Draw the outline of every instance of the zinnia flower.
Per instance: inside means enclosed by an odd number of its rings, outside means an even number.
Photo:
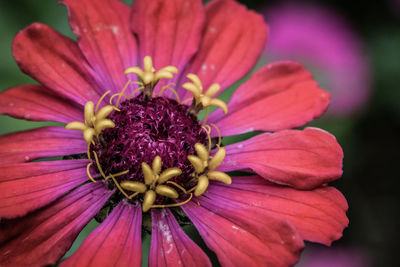
[[[324,112],[329,102],[329,93],[319,88],[308,71],[295,62],[281,62],[267,65],[259,70],[236,90],[228,104],[216,97],[252,69],[263,49],[267,38],[267,28],[261,16],[232,0],[214,0],[203,7],[201,0],[136,0],[132,8],[115,0],[78,1],[66,0],[71,26],[78,39],[76,43],[43,24],[35,23],[22,30],[13,41],[13,54],[21,69],[41,85],[22,85],[9,89],[0,95],[0,113],[23,119],[39,121],[57,121],[65,125],[41,128],[2,136],[0,140],[0,266],[42,266],[55,263],[64,255],[85,225],[94,217],[103,222],[87,238],[71,257],[62,262],[60,266],[140,266],[142,258],[141,233],[151,229],[150,266],[211,266],[209,258],[182,230],[180,224],[193,223],[208,247],[215,252],[222,266],[286,266],[296,263],[306,240],[328,245],[340,237],[348,222],[346,217],[347,203],[341,193],[326,184],[341,177],[343,152],[333,135],[319,129],[289,130],[303,125]],[[255,131],[261,134],[242,142],[224,146],[224,137]],[[210,111],[210,106],[218,109],[199,121],[196,116],[202,110]],[[231,177],[236,170],[246,171],[242,176]]]
[[[333,11],[316,5],[301,3],[284,3],[267,8],[265,12],[265,18],[271,29],[270,37],[263,56],[271,60],[296,60],[314,70],[320,80],[331,93],[332,99],[328,111],[330,115],[343,116],[355,113],[363,108],[367,102],[370,94],[371,74],[369,70],[369,63],[361,40],[351,28],[344,18]]]

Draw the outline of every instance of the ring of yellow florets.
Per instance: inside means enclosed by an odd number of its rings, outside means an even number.
[[[122,195],[130,201],[141,201],[144,213],[152,208],[173,207],[182,205],[190,201],[194,195],[199,196],[206,192],[210,179],[229,184],[231,183],[231,178],[226,173],[214,170],[223,162],[225,155],[225,150],[221,145],[221,139],[218,128],[213,124],[206,124],[210,106],[218,106],[227,114],[227,105],[221,100],[213,98],[221,88],[218,84],[213,84],[203,94],[203,87],[198,75],[188,73],[187,77],[191,82],[184,83],[182,87],[192,93],[193,97],[181,102],[177,93],[173,88],[174,84],[168,84],[159,91],[159,98],[167,90],[171,90],[174,94],[177,101],[160,99],[154,94],[154,89],[160,79],[171,79],[178,70],[172,66],[167,66],[157,71],[154,69],[151,58],[147,56],[144,59],[143,70],[139,67],[129,67],[124,74],[135,74],[140,78],[141,82],[128,81],[120,93],[112,95],[109,99],[109,104],[99,109],[101,103],[110,92],[106,92],[99,100],[95,108],[92,100],[85,104],[84,114],[85,122],[74,121],[66,125],[67,129],[79,130],[83,132],[83,136],[88,145],[87,150],[87,156],[89,160],[87,167],[87,175],[93,182],[97,181],[91,173],[92,168],[108,183],[114,184]],[[199,111],[206,108],[207,114],[201,125],[194,124],[190,129],[196,131],[193,133],[189,132],[189,137],[196,136],[189,144],[193,143],[193,147],[186,148],[185,159],[189,165],[190,173],[185,169],[184,173],[176,165],[163,168],[163,161],[159,154],[140,163],[140,179],[132,179],[138,173],[130,173],[130,169],[137,171],[130,166],[124,170],[113,172],[113,168],[106,168],[110,158],[116,160],[112,157],[104,156],[107,146],[107,142],[121,138],[126,138],[127,134],[117,135],[112,131],[119,122],[125,127],[132,121],[128,117],[128,122],[115,119],[119,116],[108,116],[114,112],[126,112],[128,106],[128,114],[130,105],[141,105],[140,107],[151,105],[158,101],[167,101],[163,108],[169,104],[180,112],[185,111],[189,120],[187,124],[191,123],[190,119],[194,120]],[[212,144],[211,135],[211,126],[217,130],[219,135],[218,143],[215,145],[218,149],[214,156],[210,156]],[[129,95],[124,94],[132,83],[140,86]],[[146,142],[146,145],[135,149],[144,149],[152,145]],[[189,107],[182,104],[192,99],[192,103]],[[141,120],[140,115],[135,114],[135,120]],[[137,97],[132,97],[139,91],[143,91]],[[122,162],[122,167],[127,162],[126,158]],[[158,203],[158,199],[163,199],[162,203]],[[134,140],[124,140],[129,141],[135,144]],[[185,176],[183,180],[177,177]],[[123,97],[125,100],[119,105]],[[123,146],[124,144],[118,144],[115,146]],[[143,152],[139,151],[140,156]]]

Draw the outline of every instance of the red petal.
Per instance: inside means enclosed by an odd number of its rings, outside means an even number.
[[[67,195],[61,198],[49,206],[20,219],[8,220],[1,220],[0,225],[0,266],[43,266],[53,264],[66,253],[79,233],[84,227],[97,213],[113,192],[106,189],[105,185],[101,183],[89,183],[73,191]]]
[[[145,56],[152,56],[156,70],[169,65],[175,65],[182,73],[187,63],[198,50],[203,31],[205,16],[205,12],[201,0],[194,0],[190,1],[182,0],[156,0],[152,1],[144,0],[136,0],[134,3],[131,23],[133,32],[138,36],[140,51],[140,64]],[[174,79],[169,82],[177,82],[178,76],[177,74]]]
[[[259,210],[237,202],[227,201],[223,201],[201,197],[198,205],[193,202],[190,202],[182,207],[185,212],[194,224],[208,247],[216,253],[219,261],[222,266],[286,266],[294,264],[298,259],[300,252],[303,247],[303,243],[301,238],[290,224],[286,220],[264,210]]]
[[[14,133],[1,136],[0,141],[0,160],[1,164],[33,161],[40,158],[53,157],[85,153],[87,148],[87,146],[82,136],[81,132],[66,129],[62,127],[43,127],[37,129]]]
[[[13,42],[13,54],[22,71],[28,74],[47,87],[81,104],[85,104],[86,101],[97,99],[100,95],[95,91],[102,92],[97,86],[92,77],[94,74],[86,62],[78,47],[74,41],[58,33],[48,26],[40,23],[34,23],[18,33]]]
[[[83,110],[73,102],[60,96],[55,94],[45,87],[34,85],[22,85],[10,89],[0,94],[0,114],[8,115],[16,118],[37,121],[54,121],[67,123],[73,121],[79,121],[83,120]]]
[[[151,243],[149,259],[149,266],[153,267],[170,266],[211,266],[209,259],[203,251],[185,234],[172,214],[168,209],[159,210],[153,209],[152,212],[152,228]]]
[[[117,266],[141,266],[142,247],[141,238],[141,234],[142,214],[140,205],[135,206],[121,202],[114,209],[104,222],[99,225],[85,240],[76,252],[69,258],[61,263],[60,266],[94,266],[98,267]]]
[[[333,187],[321,187],[310,191],[298,190],[291,188],[274,185],[257,176],[251,176],[247,177],[233,177],[232,185],[226,186],[220,183],[215,183],[208,188],[207,197],[213,198],[217,197],[226,201],[232,201],[241,203],[258,209],[265,210],[276,214],[288,220],[297,230],[303,239],[328,245],[333,241],[339,239],[342,235],[343,230],[348,224],[346,213],[348,206],[346,201],[342,194]]]
[[[223,90],[241,78],[252,69],[265,46],[267,35],[267,27],[262,17],[254,12],[248,10],[242,5],[235,1],[227,0],[216,0],[209,3],[206,8],[207,22],[203,39],[199,50],[186,73],[193,73],[199,75],[205,89],[214,83],[219,83]],[[185,96],[191,96],[188,92]]]
[[[66,0],[62,2],[68,7],[70,24],[73,31],[78,37],[78,43],[81,50],[100,79],[99,83],[105,88],[114,92],[119,92],[123,87],[127,80],[124,74],[124,70],[129,67],[137,65],[137,46],[136,41],[130,30],[129,24],[130,8],[126,5],[116,0],[84,0]]]
[[[84,182],[88,180],[86,170],[87,160],[65,160],[61,161],[24,163],[5,165],[1,165],[2,172],[0,174],[0,218],[13,218],[22,216],[31,211],[39,208],[53,201],[60,196]]]
[[[307,189],[314,188],[342,177],[342,167],[343,151],[334,136],[322,130],[314,128],[307,128],[303,131],[297,130],[287,130],[275,133],[266,133],[262,134],[240,143],[226,146],[227,153],[225,161],[221,165],[221,169],[226,171],[244,169],[250,169],[266,179],[276,183],[288,185],[301,189]]]
[[[258,71],[247,81],[238,88],[233,95],[228,105],[229,114],[225,116],[219,109],[209,119],[218,125],[223,135],[233,135],[240,134],[252,131],[276,131],[298,127],[303,125],[322,114],[328,106],[330,97],[329,93],[318,88],[318,84],[313,79],[310,73],[299,64],[292,62],[282,62],[267,65]]]

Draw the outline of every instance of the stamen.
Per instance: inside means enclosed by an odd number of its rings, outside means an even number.
[[[212,147],[211,129],[212,128],[208,125],[206,125],[202,126],[202,127],[206,133],[208,138],[208,152],[210,152]]]
[[[216,130],[218,134],[218,142],[217,147],[220,147],[222,142],[222,139],[220,129],[213,123],[211,123],[211,127],[212,125]]]
[[[188,203],[191,200],[193,196],[193,194],[190,194],[189,198],[183,202],[173,204],[159,205],[152,205],[151,208],[161,208],[178,207]]]
[[[115,177],[111,174],[110,175],[110,176],[113,181],[119,190],[123,195],[129,199],[129,195],[125,192],[119,184]]]
[[[128,171],[130,170],[124,170],[126,171],[119,172],[115,174],[112,175],[115,177],[116,177],[124,175],[130,172]]]
[[[180,189],[180,190],[184,192],[184,194],[185,194],[189,193],[181,186],[176,183],[171,181],[167,181],[166,183],[171,184],[175,186]]]
[[[210,111],[210,109],[211,108],[207,107],[206,112],[206,114],[203,120],[202,126],[204,126],[206,123],[207,122]]]
[[[94,164],[91,162],[87,165],[86,169],[88,177],[92,180],[92,182],[96,183],[97,182],[92,176],[90,173],[90,167]]]
[[[113,99],[117,96],[120,97],[121,96],[121,92],[119,93],[113,94],[110,98],[110,105],[114,105],[112,103]],[[127,99],[129,99],[127,95],[123,94],[123,96]],[[113,107],[118,108],[116,106]]]
[[[131,81],[129,79],[128,81],[120,93],[119,97],[118,98],[115,106],[118,107],[120,100],[122,96],[122,94],[123,96],[127,88],[130,84]]]
[[[95,158],[95,162],[96,160],[97,167],[104,179],[107,181],[108,179],[102,169],[100,163],[96,152],[94,151],[93,151]],[[110,173],[111,177],[113,176]]]
[[[97,112],[99,107],[101,102],[102,102],[106,95],[107,95],[111,92],[109,89],[108,91],[104,93],[98,101],[96,105],[95,112],[96,114]]]
[[[174,96],[175,94],[176,100],[179,102],[177,103],[181,103],[180,98],[178,94],[174,88],[170,87],[171,85],[175,85],[173,86],[177,85],[175,83],[172,83],[168,84],[163,87],[162,88],[159,93],[159,96],[161,96],[164,92],[167,88],[168,89],[173,92]]]
[[[158,96],[161,96],[168,87],[172,86],[176,86],[176,84],[174,83],[170,83],[162,87],[158,94]]]
[[[142,86],[138,88],[133,91],[128,97],[128,99],[131,99],[135,93],[139,91],[144,89],[144,87]]]
[[[87,152],[88,160],[92,163],[93,163],[92,158],[91,160],[90,149],[90,145],[92,144],[88,143],[87,146]]]

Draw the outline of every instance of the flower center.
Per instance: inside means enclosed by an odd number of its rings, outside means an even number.
[[[173,87],[176,84],[170,83],[160,89],[158,96],[154,94],[154,89],[160,79],[171,79],[178,70],[172,66],[167,66],[156,71],[149,56],[145,56],[143,65],[143,69],[136,67],[130,67],[124,72],[136,74],[140,78],[140,82],[128,81],[120,93],[112,95],[109,100],[109,104],[99,109],[101,103],[110,92],[106,92],[98,101],[96,107],[92,101],[88,101],[85,105],[84,112],[85,122],[76,121],[66,124],[67,129],[83,131],[84,140],[88,143],[87,150],[88,163],[87,168],[88,177],[94,182],[104,179],[109,188],[117,188],[116,195],[113,199],[118,201],[124,198],[133,203],[140,202],[144,213],[153,208],[175,207],[185,204],[192,199],[193,195],[199,196],[205,193],[211,179],[228,184],[232,183],[230,176],[222,172],[214,170],[223,162],[225,155],[225,149],[221,146],[221,140],[219,136],[216,153],[211,157],[211,125],[219,132],[217,126],[206,124],[210,106],[218,106],[227,114],[227,105],[222,101],[213,97],[221,89],[217,83],[213,84],[203,93],[202,83],[197,75],[191,73],[186,76],[190,81],[183,84],[182,87],[192,93],[193,97],[180,102],[179,96]],[[201,125],[196,118],[198,111],[207,108],[206,116]],[[177,100],[162,97],[164,90],[170,90],[174,93]],[[132,84],[141,85],[128,95],[124,94]],[[188,100],[193,102],[190,106],[184,105]],[[143,90],[138,96],[132,97],[136,92]]]
[[[105,173],[118,173],[129,169],[129,173],[118,177],[118,181],[128,180],[133,181],[144,182],[142,167],[143,162],[150,164],[156,156],[160,156],[162,161],[162,168],[169,168],[176,167],[183,171],[181,175],[174,177],[170,180],[182,186],[186,189],[190,189],[194,184],[188,184],[194,169],[187,157],[196,153],[194,147],[196,143],[207,144],[207,134],[194,116],[188,114],[188,106],[180,104],[175,100],[163,97],[154,97],[149,100],[145,100],[142,93],[135,98],[122,102],[119,106],[120,111],[113,111],[109,117],[115,124],[115,128],[109,128],[103,131],[99,142],[94,145],[91,145],[91,149],[97,153],[102,168]]]

